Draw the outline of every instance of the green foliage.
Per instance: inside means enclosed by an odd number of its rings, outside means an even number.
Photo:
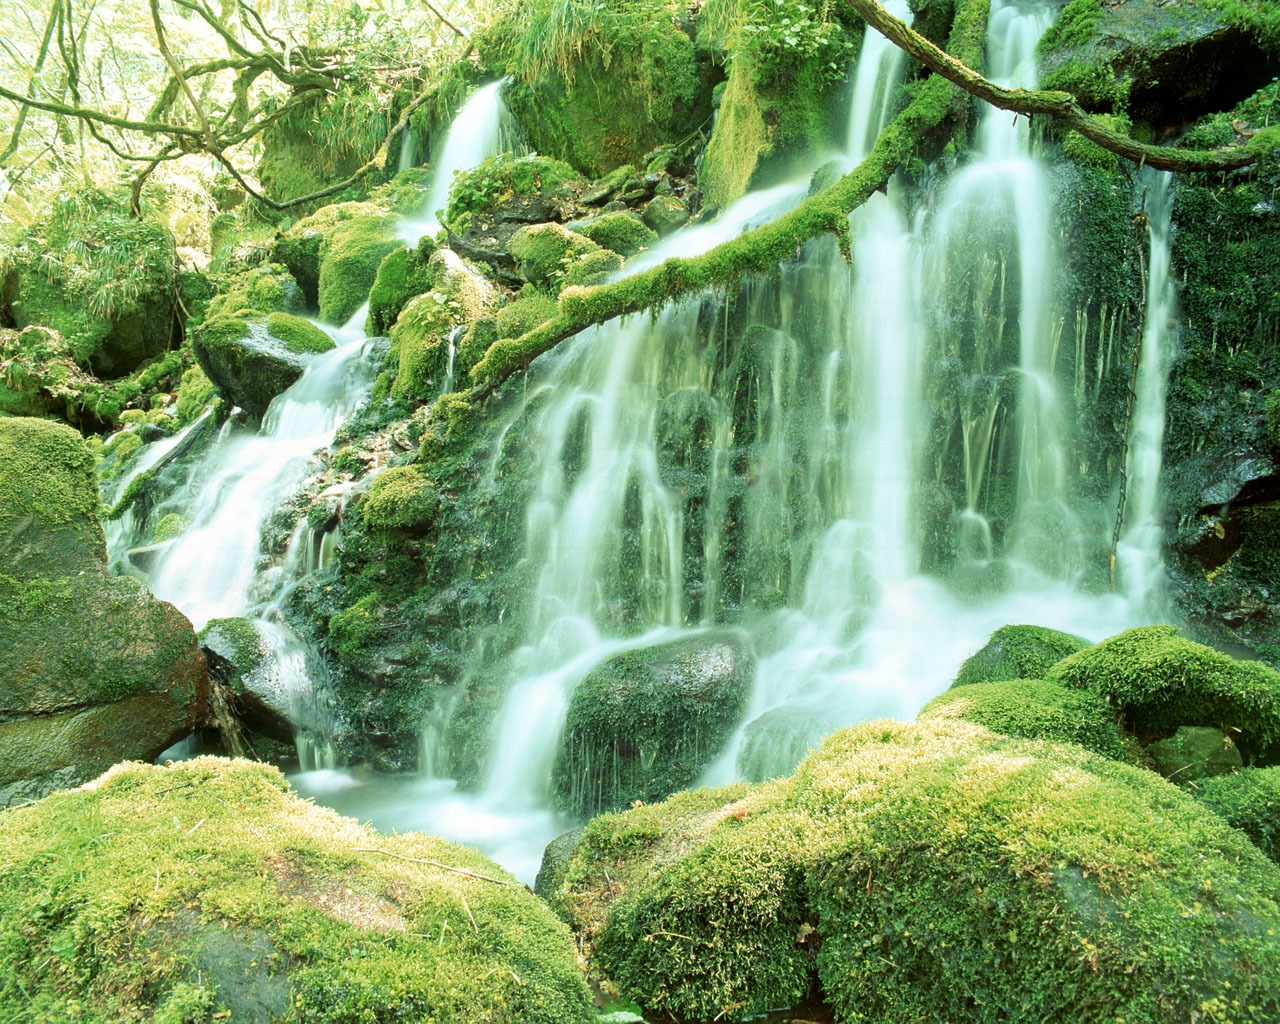
[[[572,229],[602,247],[625,257],[630,257],[657,241],[657,234],[636,217],[628,213],[616,212],[574,224]]]
[[[277,311],[300,311],[302,300],[298,287],[286,267],[277,263],[264,263],[216,280],[219,292],[208,304],[205,316],[205,322],[227,317],[234,317],[253,312],[265,314]]]
[[[1218,814],[1232,826],[1242,831],[1272,861],[1280,865],[1280,767],[1246,768],[1231,774],[1221,775],[1200,781],[1196,792],[1201,803]]]
[[[1046,678],[1049,669],[1060,660],[1088,646],[1088,642],[1080,637],[1044,627],[1028,625],[1008,625],[996,630],[981,649],[963,663],[953,683],[954,687],[1007,680]]]
[[[340,224],[331,231],[320,266],[318,284],[319,317],[327,323],[342,325],[363,305],[376,278],[379,265],[387,254],[403,245],[396,233],[394,217],[363,216]]]
[[[1280,911],[1276,869],[1220,820],[1152,773],[1106,760],[1075,746],[1004,738],[969,723],[936,721],[907,725],[882,720],[834,734],[787,780],[734,791],[681,794],[666,803],[593,820],[567,866],[554,902],[585,932],[595,965],[651,1015],[735,1021],[796,1000],[818,982],[838,1021],[914,1020],[992,1022],[1070,1019],[1086,1023],[1189,1020],[1210,1010],[1224,1019],[1263,1024],[1280,1012]]]
[[[1067,657],[1048,670],[1047,679],[1073,689],[1092,690],[1123,715],[1126,726],[1142,736],[1169,736],[1181,725],[1215,726],[1232,735],[1246,757],[1257,756],[1280,739],[1280,673],[1258,662],[1241,661],[1181,637],[1173,626],[1152,626],[1132,629]]]
[[[503,307],[496,316],[497,333],[499,338],[518,338],[541,325],[555,316],[557,309],[555,300],[540,292],[533,290]]]
[[[465,213],[489,213],[499,201],[537,196],[556,197],[581,187],[584,179],[571,167],[561,161],[542,156],[513,158],[509,153],[488,158],[476,167],[457,175],[451,189],[446,220],[453,222]]]
[[[387,468],[374,477],[362,506],[363,521],[371,530],[422,530],[430,525],[437,505],[436,494],[416,465]]]
[[[364,330],[372,336],[387,334],[407,302],[412,298],[432,289],[434,276],[427,266],[436,246],[429,237],[424,236],[413,250],[403,248],[392,251],[381,262],[373,285],[369,294],[369,313]]]
[[[1077,744],[1103,756],[1125,760],[1125,748],[1115,721],[1116,713],[1096,695],[1071,690],[1039,680],[1016,679],[996,682],[978,682],[948,691],[927,704],[920,712],[919,719],[962,719],[1009,736]]]
[[[522,276],[534,285],[554,292],[559,290],[569,264],[579,256],[600,251],[600,247],[589,239],[554,223],[529,225],[520,229],[510,238],[509,249]]]
[[[266,326],[270,335],[283,343],[288,351],[296,355],[317,354],[332,350],[335,346],[333,339],[324,331],[306,319],[283,312],[273,312],[266,317]]]
[[[1267,434],[1273,446],[1280,448],[1280,389],[1271,392],[1266,401],[1266,414]]]
[[[568,931],[524,887],[476,852],[420,834],[387,836],[297,799],[277,770],[264,765],[205,757],[163,768],[134,764],[117,767],[92,787],[54,795],[39,804],[6,813],[0,823],[0,952],[7,967],[0,979],[0,1019],[101,1021],[267,1019],[313,1024],[432,1020],[452,1024],[474,1021],[587,1024],[594,1016]]]

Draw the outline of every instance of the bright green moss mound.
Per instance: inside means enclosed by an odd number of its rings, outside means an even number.
[[[963,663],[952,685],[956,687],[980,683],[1020,679],[1043,679],[1050,668],[1060,660],[1088,646],[1088,641],[1073,635],[1043,627],[1028,625],[1009,625],[996,630],[981,649]]]
[[[666,803],[597,819],[589,825],[554,897],[591,941],[593,962],[653,1015],[732,1020],[793,1003],[818,982],[838,1021],[962,1021],[980,1024],[1040,1020],[1169,1022],[1206,1019],[1207,1006],[1224,1019],[1265,1024],[1280,1015],[1280,873],[1238,833],[1154,774],[1098,757],[1076,746],[1010,739],[965,722],[896,723],[883,720],[835,733],[787,779],[755,787],[681,794]]]
[[[76,431],[53,421],[16,417],[0,419],[0,540],[15,569],[64,572],[82,560],[105,558],[105,540],[98,522],[100,504],[93,452]]]
[[[179,426],[184,426],[194,421],[212,404],[216,397],[216,388],[198,364],[183,373],[179,387],[177,406],[177,418]]]
[[[554,223],[531,225],[520,229],[510,238],[509,249],[522,276],[534,285],[558,291],[563,282],[567,266],[580,256],[600,251],[600,247],[588,238]]]
[[[1280,767],[1246,768],[1231,774],[1217,776],[1198,783],[1198,797],[1201,803],[1225,819],[1229,824],[1245,833],[1254,844],[1272,861],[1280,864]]]
[[[157,1021],[275,1020],[314,1024],[350,1024],[354,1022],[588,1022],[594,1017],[568,932],[524,887],[477,853],[425,835],[384,836],[296,798],[276,769],[249,762],[202,758],[163,768],[133,764],[116,767],[92,785],[2,815],[0,826],[0,1020]]]
[[[1069,688],[1092,690],[1123,715],[1125,726],[1142,736],[1169,736],[1181,725],[1213,726],[1231,732],[1246,759],[1262,754],[1268,746],[1280,740],[1280,673],[1261,663],[1241,661],[1181,637],[1173,626],[1149,626],[1127,631],[1066,658],[1050,669],[1046,678]]]
[[[401,466],[385,469],[373,479],[368,493],[361,506],[363,521],[372,530],[419,529],[429,525],[436,509],[437,499],[434,490],[416,466]]]
[[[581,255],[567,265],[564,275],[564,281],[567,286],[591,286],[605,282],[609,277],[622,269],[623,263],[622,257],[613,251],[599,250]]]
[[[330,232],[320,265],[318,280],[319,319],[334,325],[343,325],[363,305],[376,278],[379,265],[387,254],[403,245],[396,233],[394,217],[366,215],[341,223]]]
[[[187,524],[179,513],[170,513],[161,518],[156,524],[153,533],[153,542],[161,543],[175,538],[186,530]]]
[[[555,316],[557,311],[556,301],[542,293],[530,290],[530,294],[524,295],[500,309],[495,318],[498,336],[502,338],[517,338],[534,329]]]
[[[433,285],[433,276],[428,268],[428,262],[436,247],[429,237],[424,236],[414,250],[403,248],[392,251],[382,260],[369,295],[369,313],[364,330],[372,336],[386,335],[409,299],[428,291]]]
[[[309,321],[297,316],[281,312],[269,314],[266,320],[267,330],[271,336],[282,342],[289,352],[300,355],[322,353],[332,350],[335,346],[333,339],[324,331]]]
[[[919,714],[920,719],[960,719],[984,726],[992,731],[1015,737],[1074,743],[1107,757],[1122,758],[1125,750],[1115,719],[1115,713],[1098,697],[1039,680],[1007,680],[998,682],[978,683],[949,690],[926,705]]]
[[[602,215],[591,220],[574,224],[573,230],[599,245],[624,257],[629,257],[657,241],[658,235],[639,219],[627,213],[617,212]]]
[[[225,318],[232,318],[253,312],[267,314],[276,311],[302,312],[303,297],[296,282],[286,267],[276,263],[264,263],[218,280],[219,294],[208,303],[203,324]]]

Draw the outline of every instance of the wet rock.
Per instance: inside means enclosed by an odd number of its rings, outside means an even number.
[[[555,798],[559,806],[570,813],[588,815],[641,800],[655,800],[692,784],[725,744],[748,698],[754,671],[754,655],[744,634],[718,631],[617,655],[593,670],[577,687],[568,710],[563,740],[554,771]]]
[[[578,828],[558,836],[549,843],[545,849],[534,887],[535,893],[547,899],[559,886],[563,878],[564,870],[581,841],[584,829]]]
[[[0,603],[0,773],[0,806],[87,780],[120,760],[148,760],[207,720],[209,687],[205,664],[189,621],[174,606],[157,600],[136,580],[109,574],[99,512],[93,454],[74,431],[44,420],[0,419]]]
[[[254,420],[261,420],[272,400],[300,378],[306,366],[306,359],[289,351],[283,343],[271,337],[264,323],[236,318],[223,318],[194,334],[192,341],[193,350],[200,365],[225,401],[242,409]]]
[[[671,196],[656,196],[643,207],[642,216],[643,222],[661,236],[668,234],[681,227],[688,222],[690,214],[686,206],[679,200]]]

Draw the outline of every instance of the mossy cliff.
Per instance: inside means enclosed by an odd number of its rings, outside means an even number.
[[[1003,738],[969,723],[933,721],[909,725],[878,721],[834,734],[787,779],[759,786],[694,792],[589,823],[551,898],[585,936],[591,966],[652,1013],[691,1019],[738,1019],[798,1001],[817,982],[839,1021],[906,1019],[986,1021],[1069,1019],[1087,1022],[1190,1020],[1209,1012],[1226,1019],[1264,1023],[1280,1014],[1280,874],[1244,837],[1160,778],[1067,745]]]
[[[295,797],[277,770],[250,762],[202,758],[164,768],[121,764],[90,785],[3,815],[0,838],[0,1019],[38,1021],[294,1021],[300,1024],[349,1024],[354,1021],[522,1022],[530,1024],[588,1023],[594,1016],[568,931],[529,891],[476,852],[421,834],[386,836]]]
[[[135,580],[108,574],[93,454],[71,429],[43,420],[0,418],[0,592],[6,611],[0,626],[0,805],[89,779],[119,759],[150,758],[206,720],[209,682],[191,624],[171,605],[156,600]]]

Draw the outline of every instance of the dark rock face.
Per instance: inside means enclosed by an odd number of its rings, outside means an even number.
[[[610,659],[587,676],[575,691],[568,711],[563,744],[554,773],[555,796],[562,809],[586,816],[641,800],[656,800],[692,784],[727,740],[749,696],[755,660],[746,638],[726,630],[625,653]]]
[[[205,721],[208,692],[206,668],[189,621],[172,605],[155,600],[138,581],[109,574],[99,519],[92,453],[73,430],[43,420],[11,419],[0,421],[0,594],[6,612],[0,619],[0,806],[86,781],[119,760],[149,759]]]
[[[225,400],[241,408],[253,419],[260,420],[274,398],[298,380],[305,369],[305,359],[288,351],[285,346],[271,338],[262,325],[231,319],[217,324],[219,329],[193,338],[193,349],[201,366]]]

